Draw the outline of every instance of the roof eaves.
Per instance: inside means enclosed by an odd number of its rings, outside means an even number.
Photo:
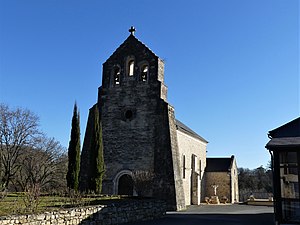
[[[176,126],[177,130],[179,130],[189,135],[202,141],[206,143],[208,143],[208,141],[206,140],[191,129],[180,121],[176,119],[175,122],[176,122]]]
[[[295,147],[299,147],[300,145],[300,137],[285,137],[281,138],[273,138],[267,143],[266,148],[269,149],[280,148]]]

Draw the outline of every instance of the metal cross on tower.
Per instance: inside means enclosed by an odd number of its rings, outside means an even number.
[[[130,35],[134,35],[134,34],[136,30],[132,25],[129,30],[129,32],[132,34]]]

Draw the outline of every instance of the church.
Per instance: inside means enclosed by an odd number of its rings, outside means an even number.
[[[154,174],[153,183],[147,188],[148,196],[163,199],[167,202],[168,210],[182,210],[188,205],[194,204],[198,205],[206,198],[205,188],[206,149],[208,142],[180,121],[175,118],[175,108],[167,102],[167,87],[164,82],[164,62],[142,42],[135,37],[135,29],[131,27],[129,36],[103,64],[102,85],[98,90],[98,99],[96,104],[90,109],[81,156],[80,183],[80,190],[88,190],[88,182],[90,171],[88,160],[91,155],[91,132],[95,115],[93,109],[97,106],[102,126],[102,134],[105,169],[102,192],[106,194],[120,194],[135,195],[132,177],[135,171],[149,171]],[[235,197],[232,201],[237,201]]]

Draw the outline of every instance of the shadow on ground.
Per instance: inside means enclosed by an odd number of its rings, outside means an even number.
[[[127,223],[127,225],[201,225],[258,225],[274,225],[274,213],[248,214],[187,214],[181,213],[179,214],[168,214],[163,218],[156,220],[140,222],[132,223]]]

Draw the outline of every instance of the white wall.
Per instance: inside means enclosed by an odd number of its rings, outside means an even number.
[[[185,201],[186,205],[191,205],[191,187],[192,165],[192,155],[195,155],[197,163],[196,164],[195,172],[199,174],[198,181],[199,179],[199,186],[198,195],[199,199],[198,203],[200,203],[201,195],[203,195],[201,189],[202,184],[201,184],[204,174],[204,170],[206,166],[206,149],[207,143],[202,141],[187,134],[177,129],[177,135],[178,145],[180,156],[180,160],[181,176],[183,179],[183,184],[185,197]],[[183,178],[183,156],[185,156],[185,178]],[[201,162],[201,169],[200,166],[200,160]],[[195,200],[194,203],[195,205]]]
[[[232,203],[237,202],[239,202],[239,196],[238,179],[238,170],[237,166],[236,159],[234,159],[233,164],[231,170],[231,189]]]

